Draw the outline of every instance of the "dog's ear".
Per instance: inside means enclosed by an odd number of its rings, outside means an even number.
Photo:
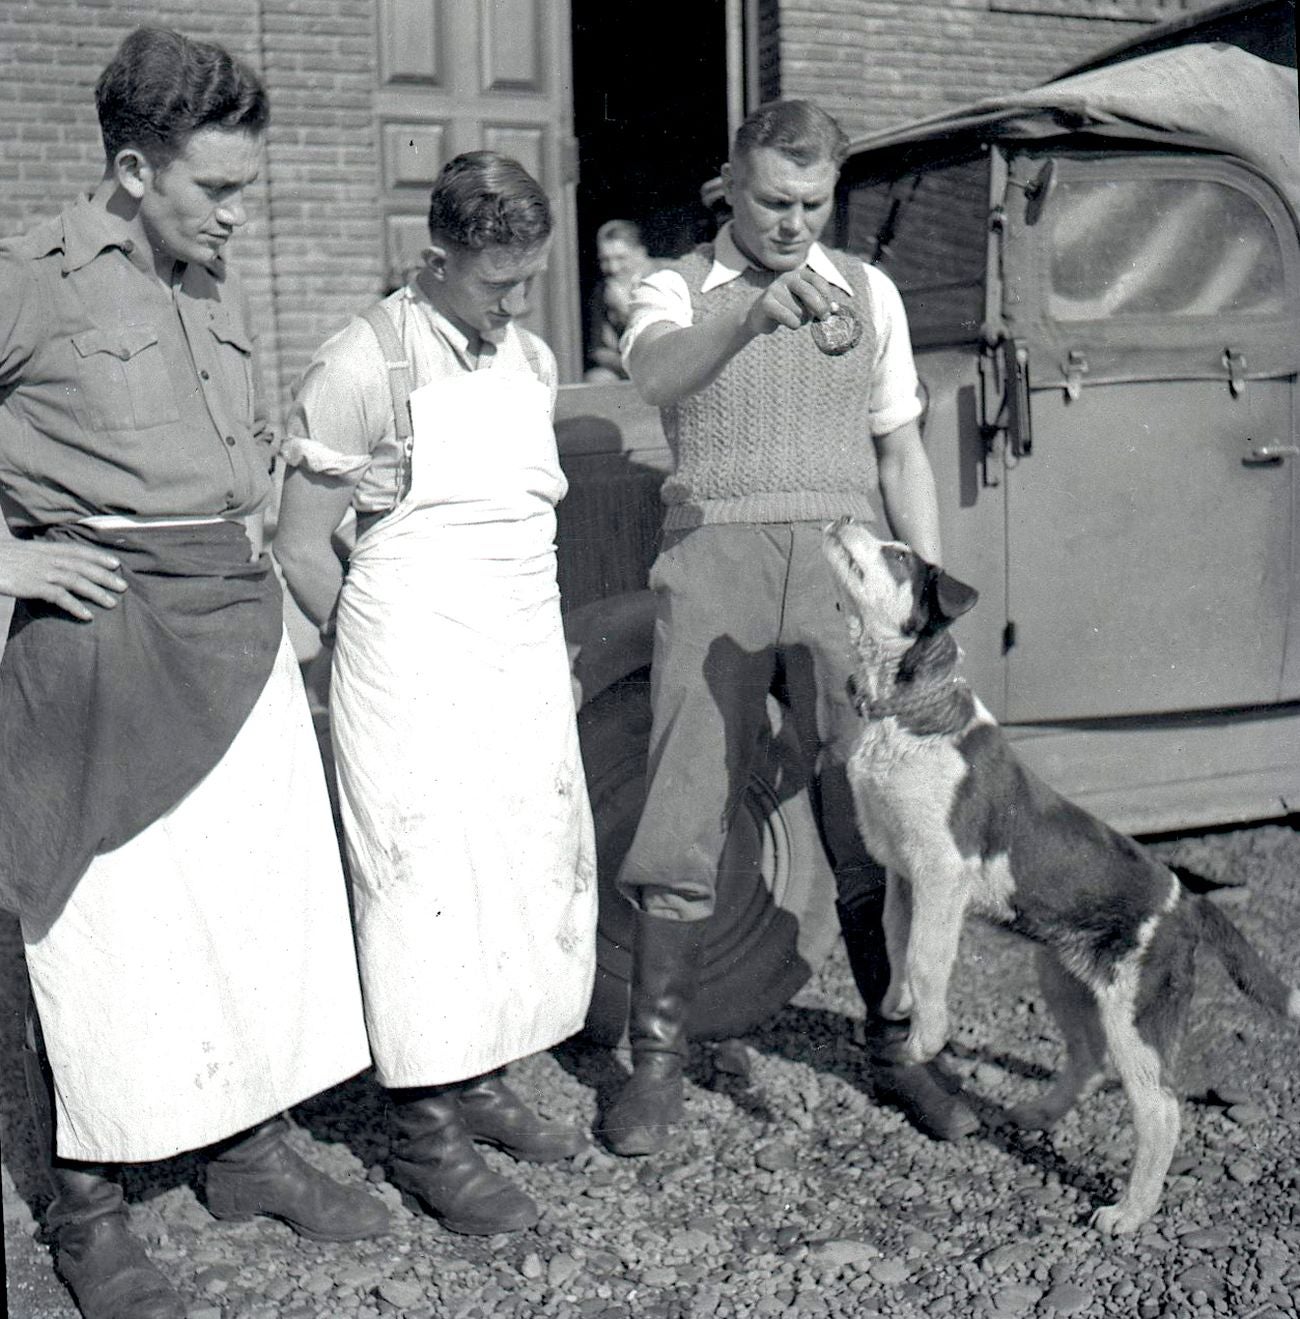
[[[946,631],[953,621],[972,608],[978,599],[979,592],[932,564],[922,561],[922,580],[918,589],[918,601],[909,627],[916,639],[901,661],[898,674],[899,681],[910,682],[927,663],[943,662],[945,656],[956,657],[956,646]]]
[[[902,629],[903,634],[922,638],[940,631],[975,605],[979,593],[935,565],[918,558],[915,562],[913,582],[913,606],[911,615]]]
[[[953,577],[942,569],[926,563],[927,577],[924,589],[924,594],[929,613],[928,626],[930,630],[936,630],[949,625],[972,608],[978,600],[978,590]]]

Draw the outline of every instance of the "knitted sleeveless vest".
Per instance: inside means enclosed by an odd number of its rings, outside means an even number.
[[[824,520],[847,514],[865,521],[875,520],[872,499],[879,489],[869,412],[875,350],[873,308],[861,259],[831,251],[832,260],[854,290],[853,307],[864,323],[864,337],[854,350],[837,358],[821,354],[808,331],[781,329],[754,339],[703,389],[660,411],[676,467],[661,490],[667,530],[716,523]],[[743,275],[702,295],[699,291],[715,259],[713,246],[706,243],[669,266],[683,276],[691,294],[694,324],[748,305],[777,275],[750,268]]]

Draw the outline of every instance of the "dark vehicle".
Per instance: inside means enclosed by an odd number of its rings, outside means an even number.
[[[980,606],[959,625],[967,676],[1032,768],[1063,792],[1128,832],[1276,816],[1300,806],[1300,501],[1297,375],[1300,370],[1300,148],[1292,3],[1235,3],[1154,30],[1050,84],[857,140],[842,175],[831,242],[881,264],[902,289],[926,399],[925,437],[939,483],[947,566],[981,590]],[[561,572],[604,882],[608,885],[638,819],[649,716],[647,680],[654,604],[644,586],[659,523],[657,490],[669,460],[657,419],[628,386],[573,386],[561,390],[561,455],[572,484],[560,521]],[[734,829],[713,927],[697,1034],[735,1034],[781,1005],[835,938],[830,877],[811,821],[779,692],[772,693],[770,739]],[[602,900],[601,977],[590,1025],[597,1038],[617,1037],[626,988],[630,915],[608,887]]]

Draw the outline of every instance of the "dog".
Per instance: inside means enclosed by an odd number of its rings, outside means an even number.
[[[1194,983],[1194,952],[1201,943],[1218,955],[1236,985],[1254,1002],[1288,1017],[1300,1019],[1300,994],[1278,978],[1223,912],[1138,845],[1069,801],[1022,766],[995,721],[957,672],[959,652],[948,626],[976,603],[976,592],[898,543],[881,541],[860,525],[845,518],[825,530],[824,544],[857,660],[849,690],[864,721],[847,766],[863,841],[889,874],[884,918],[891,979],[881,1012],[910,1026],[895,1050],[896,1060],[919,1063],[938,1055],[949,1035],[947,996],[964,918],[968,910],[1035,943],[1043,995],[1065,1038],[1068,1061],[1047,1094],[1007,1115],[1017,1125],[1047,1130],[1100,1081],[1107,1057],[1119,1075],[1135,1126],[1135,1153],[1126,1189],[1118,1202],[1096,1209],[1091,1224],[1105,1235],[1132,1233],[1155,1212],[1179,1134],[1179,1105],[1169,1078],[1185,1029]]]

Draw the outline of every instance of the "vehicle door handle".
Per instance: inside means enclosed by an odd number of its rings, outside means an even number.
[[[1030,455],[1033,450],[1033,440],[1028,348],[1020,339],[1004,338],[998,346],[1002,357],[1001,372],[1005,392],[1003,405],[1008,446],[1011,455],[1018,458]]]
[[[1287,457],[1300,456],[1300,446],[1289,444],[1265,444],[1253,447],[1241,461],[1246,465],[1256,465],[1277,464]]]

